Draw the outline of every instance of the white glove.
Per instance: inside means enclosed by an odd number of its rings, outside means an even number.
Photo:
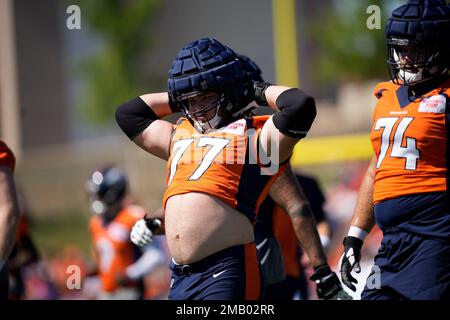
[[[138,246],[142,247],[147,245],[151,243],[153,234],[151,230],[147,227],[147,223],[145,219],[139,219],[134,225],[131,231],[130,238],[133,243]]]

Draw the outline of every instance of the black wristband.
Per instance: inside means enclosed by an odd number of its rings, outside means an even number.
[[[131,140],[133,139],[142,132],[154,121],[158,119],[158,118],[154,112],[142,99],[138,97],[125,103],[117,108],[115,115],[116,121],[119,126],[123,131]]]
[[[267,100],[265,96],[265,92],[268,87],[272,85],[271,83],[267,82],[255,82],[254,85],[254,93],[255,101],[258,105],[263,106],[268,106],[268,104]]]

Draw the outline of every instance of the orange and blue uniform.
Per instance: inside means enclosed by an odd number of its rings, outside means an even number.
[[[269,163],[264,163],[258,155],[258,136],[265,122],[271,116],[255,116],[237,120],[217,130],[202,134],[197,131],[187,119],[182,118],[178,121],[171,141],[168,168],[167,187],[163,201],[164,208],[170,196],[192,192],[198,192],[210,195],[222,201],[247,216],[250,221],[254,224],[259,207],[266,196],[271,184],[281,170],[277,168],[273,171]],[[171,267],[173,273],[173,283],[169,299],[258,299],[260,284],[255,244],[249,244],[225,249],[193,264],[191,269],[199,271],[186,274],[180,273],[180,267],[172,262]],[[217,274],[221,272],[217,268],[223,261],[228,261],[226,273],[220,277],[205,277],[205,274]],[[204,279],[210,279],[203,282],[199,280],[202,274]],[[221,290],[225,284],[230,289]],[[245,284],[239,279],[246,279]],[[191,291],[186,288],[196,288]],[[282,170],[286,166],[280,165]]]
[[[450,79],[419,97],[414,97],[407,86],[397,85],[391,82],[380,83],[375,89],[375,94],[378,99],[373,115],[373,125],[371,133],[371,142],[377,159],[373,195],[375,219],[384,236],[375,263],[381,270],[381,284],[384,290],[395,291],[398,298],[406,297],[416,299],[438,299],[450,296],[450,274],[448,270],[450,263],[450,211],[449,207],[450,121]],[[371,290],[366,287],[362,297],[368,299],[383,291]],[[413,285],[410,279],[415,279]]]
[[[101,215],[97,215],[91,218],[89,225],[89,229],[92,236],[92,240],[94,251],[94,255],[97,263],[99,276],[103,292],[114,293],[119,287],[117,279],[125,274],[127,267],[131,265],[138,259],[140,254],[139,250],[129,239],[130,232],[135,222],[144,217],[145,213],[141,207],[132,205],[122,209],[112,221],[106,221]],[[129,287],[134,287],[138,288],[142,284],[137,281],[129,283]]]
[[[298,291],[302,299],[308,299],[308,286],[304,269],[301,265],[300,260],[302,251],[298,244],[298,240],[290,216],[278,205],[269,197],[263,203],[258,214],[258,219],[255,225],[255,236],[258,252],[265,276],[271,280],[265,282],[270,284],[265,289],[264,299],[271,300],[292,300]],[[296,174],[296,178],[311,206],[316,222],[318,223],[326,220],[326,214],[323,208],[325,201],[325,196],[315,178],[304,175]],[[276,239],[275,243],[270,243],[272,238]],[[279,266],[281,258],[282,267]],[[267,264],[266,268],[263,264]],[[264,243],[264,245],[257,245]]]

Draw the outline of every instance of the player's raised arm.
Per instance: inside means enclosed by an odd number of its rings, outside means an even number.
[[[267,154],[272,157],[271,150],[279,150],[279,162],[285,161],[291,154],[294,147],[299,140],[305,137],[311,127],[317,113],[314,98],[298,88],[293,88],[284,86],[272,85],[269,83],[263,82],[255,84],[255,101],[260,105],[267,105],[279,111],[272,116],[265,124],[260,135],[260,145]]]
[[[318,297],[322,299],[351,299],[343,290],[339,280],[334,272],[330,268],[320,240],[315,219],[309,202],[302,190],[290,166],[288,166],[284,172],[277,178],[271,187],[269,194],[276,203],[287,212],[291,219],[296,236],[302,248],[308,256],[315,271],[311,278],[316,284]]]
[[[146,94],[131,100],[118,107],[116,111],[116,121],[125,134],[134,142],[143,149],[152,154],[160,158],[167,160],[169,156],[169,146],[172,133],[174,126],[170,123],[160,119],[177,111],[169,105],[169,97],[167,92],[155,93]]]

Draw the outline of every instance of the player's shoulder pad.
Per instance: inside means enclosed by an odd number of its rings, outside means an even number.
[[[391,81],[383,81],[385,82],[381,82],[375,86],[375,88],[373,91],[373,93],[377,99],[379,99],[383,96],[383,92],[388,91],[396,91],[399,87],[399,85],[394,83]]]
[[[393,91],[397,90],[398,86],[391,81],[385,81],[387,82],[382,82],[376,85],[376,86],[373,92],[376,98],[379,99],[380,99],[385,91]]]

